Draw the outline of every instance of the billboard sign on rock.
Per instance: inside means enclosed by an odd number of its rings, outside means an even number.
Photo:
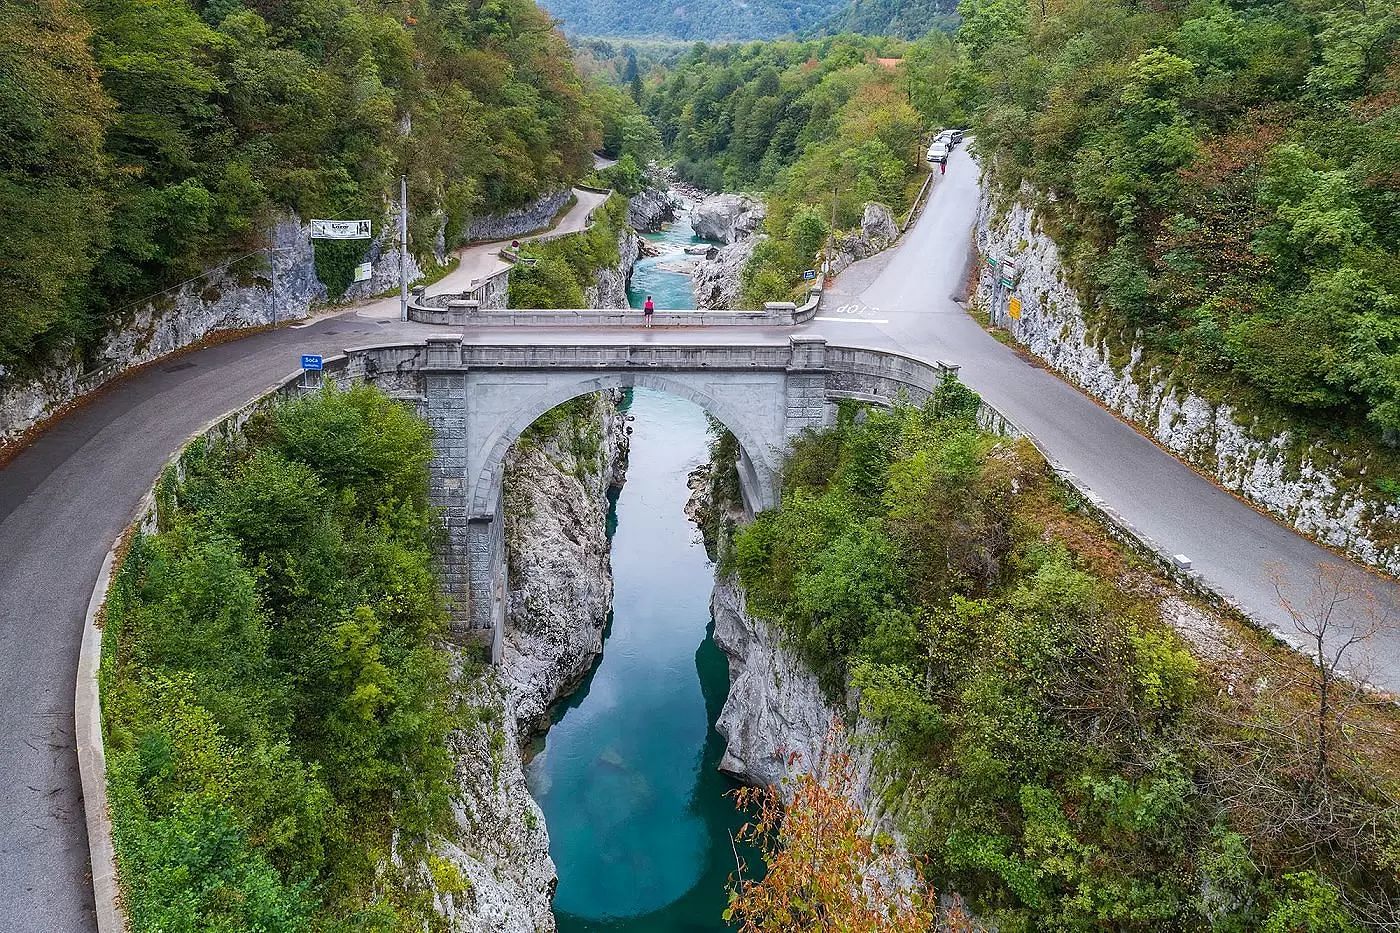
[[[371,220],[311,220],[311,238],[316,239],[333,239],[340,240],[367,239],[371,237]]]

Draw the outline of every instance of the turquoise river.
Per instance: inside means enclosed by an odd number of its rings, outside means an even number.
[[[652,391],[636,390],[628,401],[633,430],[627,479],[613,509],[612,560],[615,583],[614,612],[600,661],[580,689],[556,710],[553,725],[527,769],[529,783],[544,812],[560,880],[554,905],[560,932],[623,931],[630,933],[715,933],[728,929],[721,916],[735,859],[730,836],[742,821],[728,794],[735,785],[716,770],[724,745],[713,726],[727,691],[727,662],[710,636],[709,596],[714,573],[696,529],[684,514],[688,473],[708,458],[708,429],[704,412],[688,402]],[[649,292],[660,308],[693,306],[688,277],[665,268],[681,259],[679,247],[694,242],[687,221],[648,237],[669,254],[642,260],[634,272],[632,304],[639,305]]]

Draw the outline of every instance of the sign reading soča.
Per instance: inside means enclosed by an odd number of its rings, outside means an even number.
[[[312,219],[311,224],[311,238],[316,239],[334,239],[338,240],[367,239],[371,237],[371,220],[318,220]]]

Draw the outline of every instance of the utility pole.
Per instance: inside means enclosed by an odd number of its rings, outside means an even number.
[[[276,244],[276,225],[275,220],[269,232],[269,246],[268,255],[270,270],[271,284],[272,326],[276,326],[278,322],[278,309],[276,255],[277,251]]]
[[[402,174],[400,180],[399,244],[400,260],[400,287],[401,321],[408,321],[408,294],[409,286],[407,274],[408,264],[407,241],[407,231],[408,209],[406,179],[406,174]]]
[[[832,267],[834,255],[834,239],[837,217],[837,205],[838,185],[833,183],[833,196],[831,222],[829,230],[828,244],[826,254],[824,273],[824,286],[830,286],[832,278]]]

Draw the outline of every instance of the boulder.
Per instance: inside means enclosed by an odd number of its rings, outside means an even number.
[[[887,248],[899,236],[899,228],[890,208],[886,205],[874,202],[869,202],[865,205],[861,225],[863,235],[877,250]]]
[[[853,263],[870,257],[890,246],[899,236],[898,225],[889,207],[876,202],[868,202],[864,209],[860,229],[836,238],[831,268],[832,274],[838,274]]]
[[[727,194],[717,194],[702,200],[693,207],[691,213],[691,224],[697,236],[727,244],[732,244],[751,238],[760,231],[767,210],[763,202],[745,195]]]
[[[680,201],[665,188],[648,188],[629,199],[628,212],[628,224],[639,231],[654,231],[659,229],[662,223],[675,220]]]
[[[755,247],[764,237],[760,235],[721,247],[696,264],[692,275],[697,303],[700,308],[709,309],[738,310],[740,306],[743,271],[753,253]]]

